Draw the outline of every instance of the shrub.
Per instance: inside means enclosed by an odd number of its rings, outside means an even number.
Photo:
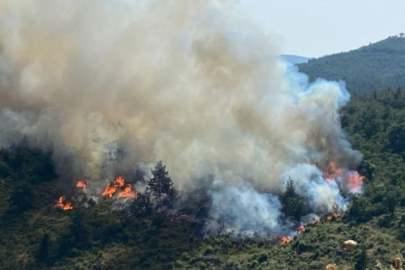
[[[181,256],[181,259],[185,261],[186,261],[190,260],[190,256],[189,253],[185,252],[183,252]]]
[[[260,264],[257,260],[253,260],[250,264],[249,266],[251,269],[255,269],[255,268],[260,266]]]
[[[214,248],[212,246],[208,245],[205,247],[204,255],[208,255],[213,253],[214,252]]]
[[[268,254],[264,252],[262,253],[261,253],[257,261],[261,264],[266,261],[267,261],[268,257]]]

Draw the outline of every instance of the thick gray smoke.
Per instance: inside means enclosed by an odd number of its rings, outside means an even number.
[[[278,226],[280,217],[278,200],[271,193],[278,194],[283,192],[286,177],[293,177],[297,184],[297,192],[308,199],[315,212],[323,213],[331,210],[333,202],[344,205],[336,184],[325,182],[321,171],[325,171],[329,161],[335,161],[339,167],[353,169],[362,156],[351,148],[340,127],[338,111],[350,98],[344,86],[334,82],[318,81],[309,86],[305,77],[273,57],[277,52],[274,40],[262,34],[239,15],[232,1],[199,0],[194,1],[182,0],[129,1],[55,0],[34,0],[30,1],[0,0],[0,119],[1,145],[5,147],[26,137],[32,146],[53,150],[53,156],[62,181],[73,181],[86,176],[89,180],[89,193],[99,194],[116,172],[133,171],[137,166],[148,168],[160,159],[166,164],[177,188],[193,187],[198,179],[210,173],[217,181],[210,187],[213,204],[210,214],[214,218],[222,218],[237,230],[267,230]]]

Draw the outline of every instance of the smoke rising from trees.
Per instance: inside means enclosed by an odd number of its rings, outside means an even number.
[[[51,151],[62,181],[71,181],[86,176],[89,180],[89,192],[98,193],[105,187],[106,179],[118,172],[132,172],[137,167],[148,168],[158,160],[164,161],[177,189],[189,190],[198,185],[195,180],[210,174],[216,179],[210,188],[213,202],[212,217],[230,216],[236,229],[249,227],[256,231],[279,222],[279,202],[270,193],[283,193],[285,176],[292,172],[301,196],[309,198],[326,190],[334,196],[322,199],[317,196],[310,204],[313,209],[321,212],[331,208],[331,203],[341,200],[337,187],[320,181],[329,161],[334,160],[340,167],[354,169],[362,155],[351,148],[340,127],[338,111],[349,99],[349,95],[342,84],[320,80],[309,86],[305,77],[271,56],[277,54],[277,41],[265,35],[238,15],[230,1],[196,1],[176,0],[140,1],[137,5],[122,1],[32,0],[29,4],[10,0],[1,0],[0,5],[0,124],[1,144],[5,147],[26,137],[30,145]],[[240,215],[256,207],[261,214],[252,217]],[[244,202],[231,204],[239,196]]]

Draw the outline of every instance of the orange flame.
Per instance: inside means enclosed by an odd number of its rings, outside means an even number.
[[[125,180],[124,179],[123,177],[119,176],[120,177],[116,177],[115,180],[115,185],[119,188],[123,187],[124,185]]]
[[[358,172],[352,172],[349,174],[348,181],[347,179],[348,186],[352,192],[358,193],[359,192],[363,182],[364,176],[359,175]]]
[[[333,213],[328,215],[327,214],[326,219],[327,221],[331,221],[334,216],[335,218],[340,216],[340,214],[336,212]]]
[[[329,221],[331,221],[334,216],[335,218],[340,216],[340,214],[338,212],[338,207],[336,203],[333,204],[333,208],[334,212],[333,213],[326,216],[326,220]]]
[[[293,241],[293,237],[289,236],[282,236],[280,240],[280,244],[285,244],[290,242]]]
[[[123,198],[133,198],[137,199],[137,192],[132,190],[132,188],[131,184],[125,184],[125,181],[123,177],[119,176],[117,178],[116,176],[114,183],[112,183],[108,184],[106,188],[102,194],[102,197],[106,198],[110,198],[115,195],[118,191],[118,190],[122,190],[118,195],[118,197]]]
[[[342,169],[338,168],[335,162],[334,161],[330,161],[328,165],[327,172],[325,174],[325,178],[328,180],[332,180],[343,175],[343,173]]]
[[[102,197],[109,198],[110,198],[116,193],[118,188],[115,184],[115,183],[111,184],[108,184],[106,188],[102,194]]]
[[[301,233],[305,232],[305,227],[302,225],[300,225],[297,229],[297,231]]]
[[[83,180],[79,180],[76,185],[76,187],[82,190],[82,191],[86,191],[86,187],[87,185],[85,181]]]
[[[136,191],[132,191],[132,187],[131,184],[126,184],[124,188],[124,191],[120,192],[118,196],[121,198],[133,198],[137,199],[137,193]]]
[[[64,210],[64,211],[73,209],[72,203],[68,201],[66,201],[66,197],[65,196],[61,196],[58,200],[58,201],[55,205],[54,207],[56,208],[60,208],[60,209]]]

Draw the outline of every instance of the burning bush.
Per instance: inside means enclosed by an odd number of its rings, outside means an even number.
[[[107,185],[107,186],[103,192],[102,195],[103,198],[109,198],[113,197],[117,192],[118,194],[118,198],[127,198],[136,199],[137,197],[137,192],[133,190],[132,189],[132,185],[128,183],[125,183],[125,181],[123,177],[119,176],[117,177],[116,177],[114,182]]]
[[[55,204],[55,208],[57,208],[61,209],[65,211],[68,210],[72,210],[73,208],[72,203],[69,201],[67,201],[65,196],[61,196],[58,200],[59,201]]]

